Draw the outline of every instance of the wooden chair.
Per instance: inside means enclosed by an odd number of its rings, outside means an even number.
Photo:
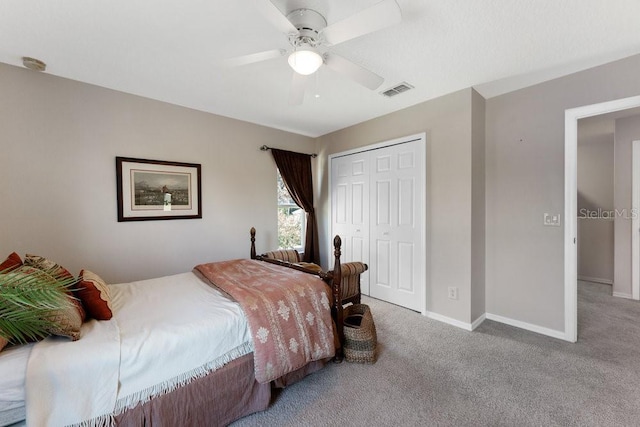
[[[368,270],[367,264],[360,262],[349,262],[341,264],[341,296],[342,304],[344,305],[350,302],[354,304],[360,304],[361,300],[361,292],[360,277],[362,273]]]
[[[368,269],[368,265],[361,262],[349,262],[341,264],[341,299],[343,305],[350,303],[359,304],[361,300],[361,296],[360,275]],[[321,271],[320,267],[314,264],[306,263],[301,262],[299,253],[296,250],[290,249],[288,250],[282,250],[270,251],[260,256],[264,258],[273,259],[298,265],[310,270]]]
[[[271,251],[264,254],[261,256],[270,259],[276,259],[282,261],[293,263],[298,263],[302,261],[300,255],[298,251],[294,249],[283,249],[281,250]]]

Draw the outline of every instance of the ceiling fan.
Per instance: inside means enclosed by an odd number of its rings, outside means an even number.
[[[289,104],[300,105],[304,98],[307,76],[313,74],[323,65],[339,73],[372,90],[376,89],[385,81],[382,77],[343,57],[329,51],[329,47],[398,23],[402,20],[400,7],[395,0],[384,0],[345,19],[327,26],[326,18],[317,11],[307,8],[298,8],[285,15],[269,0],[254,0],[257,6],[265,17],[278,29],[288,37],[291,49],[275,49],[232,58],[223,61],[224,65],[232,67],[245,65],[288,55],[288,63],[294,70],[289,99]]]

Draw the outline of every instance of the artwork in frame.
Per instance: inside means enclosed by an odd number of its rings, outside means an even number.
[[[196,164],[121,157],[116,157],[116,169],[118,212],[118,222],[129,221],[178,219],[189,219],[202,218],[201,193],[201,164]]]

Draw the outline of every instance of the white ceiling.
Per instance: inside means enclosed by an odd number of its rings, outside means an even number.
[[[250,0],[0,0],[0,62],[20,66],[22,56],[31,56],[46,61],[48,73],[154,99],[315,137],[461,89],[474,87],[486,98],[640,52],[640,0],[397,0],[403,12],[403,23],[335,46],[332,50],[386,78],[379,91],[372,92],[324,67],[314,77],[302,106],[289,106],[288,93],[292,74],[285,57],[228,70],[219,64],[222,59],[276,48],[289,48],[286,36],[271,26]],[[319,10],[332,24],[378,2],[378,0],[272,0],[283,13],[302,7]],[[378,93],[405,80],[416,89],[393,98],[385,98]]]

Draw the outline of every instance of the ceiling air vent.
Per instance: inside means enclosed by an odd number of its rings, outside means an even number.
[[[387,97],[392,97],[400,94],[414,88],[413,86],[405,82],[403,82],[399,84],[380,93],[383,95]]]

